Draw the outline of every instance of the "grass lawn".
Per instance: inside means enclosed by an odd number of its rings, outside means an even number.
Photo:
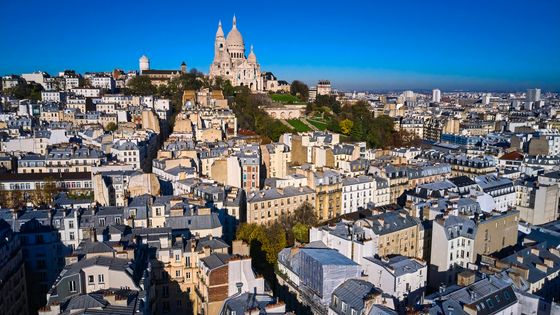
[[[317,129],[322,130],[326,130],[327,126],[327,123],[325,122],[316,121],[316,120],[307,119],[308,122],[312,125],[316,127]]]
[[[289,119],[291,120],[287,120],[290,125],[294,127],[294,129],[298,132],[306,132],[312,130],[307,125],[298,119]]]
[[[271,94],[270,96],[273,101],[280,102],[286,104],[294,104],[301,103],[301,102],[297,97],[290,94]]]

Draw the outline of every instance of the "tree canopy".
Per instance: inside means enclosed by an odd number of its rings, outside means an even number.
[[[35,101],[41,100],[41,92],[45,89],[40,84],[33,82],[28,83],[20,84],[14,87],[5,90],[5,94],[11,97],[19,99],[27,99]]]
[[[413,134],[402,131],[395,130],[393,118],[383,115],[376,117],[370,109],[370,105],[365,101],[360,101],[355,104],[342,107],[338,115],[333,116],[327,127],[330,131],[341,133],[348,135],[350,140],[355,141],[364,141],[371,147],[381,148],[386,147],[396,147],[406,145],[419,145],[419,139]]]
[[[301,81],[297,80],[294,80],[291,85],[290,88],[290,93],[295,96],[296,96],[302,101],[306,102],[309,98],[309,88],[306,84]]]
[[[130,79],[127,85],[128,87],[128,92],[133,95],[142,96],[154,95],[157,91],[157,87],[152,84],[149,77],[140,75]]]
[[[252,94],[247,87],[238,87],[235,96],[235,101],[231,108],[235,114],[240,128],[251,130],[276,142],[282,134],[292,130],[279,121],[269,116],[260,106],[269,105],[271,101],[269,96],[264,94]]]

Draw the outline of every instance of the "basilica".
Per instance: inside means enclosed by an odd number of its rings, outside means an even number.
[[[245,46],[242,35],[237,28],[236,19],[234,15],[232,28],[225,38],[221,22],[219,22],[215,40],[215,47],[214,60],[210,67],[210,78],[213,79],[219,76],[230,81],[233,86],[247,86],[253,91],[263,91],[265,88],[263,82],[263,78],[261,74],[260,66],[257,61],[252,45],[248,56],[245,55]]]

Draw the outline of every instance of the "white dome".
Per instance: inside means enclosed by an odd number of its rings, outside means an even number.
[[[147,56],[146,55],[142,55],[140,59],[138,60],[141,62],[149,62],[149,60]]]
[[[258,63],[257,62],[256,55],[255,55],[253,50],[253,46],[251,44],[251,49],[250,54],[249,54],[247,59],[249,63],[254,64]]]
[[[228,47],[229,48],[243,48],[244,50],[244,44],[243,39],[241,34],[238,30],[236,26],[236,18],[234,15],[233,22],[233,26],[231,30],[228,34],[226,39],[226,43]]]

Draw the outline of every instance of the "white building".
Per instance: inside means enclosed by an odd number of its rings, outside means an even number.
[[[142,71],[149,70],[150,70],[150,62],[149,58],[145,55],[142,55],[139,60],[140,70],[140,74],[142,74]]]
[[[64,78],[64,87],[66,91],[69,91],[75,88],[78,88],[80,84],[80,78],[77,76],[68,76]]]
[[[400,301],[406,301],[410,305],[414,305],[419,302],[427,284],[427,267],[426,262],[415,258],[411,258],[403,256],[395,256],[388,259],[384,259],[380,260],[372,257],[367,257],[363,264],[364,272],[367,276],[367,280],[375,285],[375,287],[380,288],[384,293],[392,295]]]
[[[115,88],[115,81],[112,77],[108,76],[94,76],[90,78],[91,82],[91,85],[96,88],[105,89],[103,90],[113,91]]]
[[[332,91],[331,84],[332,83],[328,80],[320,80],[317,84],[316,91],[316,95],[330,95]]]
[[[431,248],[436,250],[432,250],[430,262],[434,269],[430,281],[434,283],[444,282],[445,283],[451,282],[455,279],[454,269],[456,265],[466,268],[475,262],[474,239],[475,241],[476,226],[473,220],[456,216],[450,216],[442,222],[442,220],[433,220]]]
[[[516,203],[516,193],[514,185],[512,180],[508,178],[501,177],[497,177],[493,175],[483,175],[475,178],[475,180],[484,192],[492,197],[494,201],[496,209],[495,210],[502,212],[507,211],[509,207],[514,207]]]
[[[237,27],[235,15],[233,18],[233,27],[225,38],[221,23],[219,21],[218,29],[216,33],[214,49],[215,53],[213,62],[210,67],[210,78],[213,79],[217,77],[221,77],[229,80],[233,86],[246,86],[253,91],[262,91],[264,88],[263,79],[261,75],[260,65],[258,64],[252,45],[250,53],[246,58],[245,53],[245,45],[242,36]]]
[[[43,101],[48,102],[57,102],[55,103],[65,102],[66,98],[66,94],[65,92],[55,91],[42,91],[41,93],[41,97]]]
[[[432,102],[439,103],[441,100],[441,91],[438,89],[434,89],[432,92]]]
[[[51,86],[47,80],[50,76],[46,73],[41,71],[35,71],[37,72],[29,73],[24,73],[20,76],[28,83],[31,82],[36,83],[42,85],[45,90],[50,90]]]
[[[526,97],[526,101],[529,102],[537,102],[541,100],[541,89],[535,88],[533,89],[527,89]]]
[[[102,90],[98,88],[72,88],[71,91],[73,93],[76,95],[86,97],[100,97],[102,93]]]
[[[348,177],[343,180],[342,197],[342,214],[354,212],[360,207],[366,208],[367,204],[374,202],[374,190],[376,186],[372,177],[366,176],[360,176],[356,177]]]
[[[126,163],[132,165],[136,169],[141,169],[141,157],[140,150],[137,144],[131,141],[119,141],[114,143],[111,149],[111,153],[115,156],[118,161]]]

